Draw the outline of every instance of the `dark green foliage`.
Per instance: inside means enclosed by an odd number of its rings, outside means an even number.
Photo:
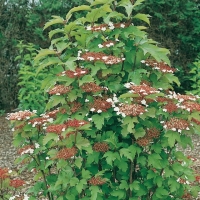
[[[0,109],[10,110],[18,106],[17,94],[19,90],[17,86],[18,80],[18,76],[17,74],[19,69],[18,62],[14,61],[18,53],[16,46],[18,40],[22,40],[26,43],[31,42],[38,45],[43,48],[48,46],[50,42],[46,39],[47,37],[47,32],[43,32],[44,23],[50,19],[52,15],[60,15],[64,17],[66,13],[71,7],[79,5],[83,1],[79,0],[66,0],[56,1],[42,0],[38,1],[34,0],[29,1],[25,0],[0,0],[0,18],[1,16],[0,25]]]
[[[190,81],[189,72],[195,59],[200,51],[200,5],[199,1],[193,0],[181,0],[177,1],[171,0],[166,1],[164,0],[145,0],[141,7],[143,12],[150,14],[152,16],[151,21],[151,25],[148,31],[150,37],[161,43],[161,45],[169,49],[171,53],[170,58],[171,62],[173,66],[180,69],[180,72],[177,74],[180,79],[181,83],[181,88],[177,88],[180,91],[190,90],[192,82]]]

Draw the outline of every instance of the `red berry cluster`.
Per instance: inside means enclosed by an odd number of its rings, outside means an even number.
[[[65,123],[66,126],[68,127],[72,127],[77,128],[83,126],[87,124],[89,124],[89,122],[82,120],[72,119],[74,120],[69,120],[66,122]]]
[[[77,149],[74,147],[70,148],[64,148],[59,151],[58,152],[56,156],[57,159],[62,159],[66,160],[70,158],[71,158],[77,154]]]
[[[80,103],[76,101],[72,102],[69,103],[70,107],[70,111],[73,113],[77,112],[82,106],[81,103]]]
[[[156,100],[158,102],[164,103],[165,102],[170,102],[168,103],[172,102],[172,100],[168,98],[164,97],[157,97]]]
[[[141,96],[144,96],[156,93],[158,93],[160,92],[156,89],[143,83],[144,84],[138,85],[131,85],[130,88],[131,92],[138,94]]]
[[[169,113],[173,113],[173,112],[177,111],[178,108],[176,104],[172,102],[168,102],[163,108],[163,110]]]
[[[61,72],[63,73],[58,74],[58,76],[66,76],[70,78],[80,78],[80,77],[85,75],[88,74],[89,70],[88,72],[88,69],[83,69],[78,67],[74,70],[76,71],[69,70]]]
[[[97,52],[88,52],[84,53],[81,57],[80,56],[81,60],[92,61],[100,61],[105,63],[106,64],[110,65],[120,63],[124,60],[124,58],[120,58],[115,56],[109,55],[103,54],[105,53]]]
[[[81,86],[81,89],[84,91],[89,93],[90,92],[95,92],[93,93],[101,91],[104,89],[93,82],[89,82],[91,83],[86,83]]]
[[[200,111],[200,104],[196,102],[186,101],[184,101],[181,105],[180,107],[183,109],[190,111]]]
[[[46,128],[46,132],[48,133],[52,133],[61,134],[67,127],[67,125],[65,124],[54,124],[56,125],[51,125]]]
[[[151,139],[156,138],[158,138],[160,135],[160,130],[159,130],[155,128],[151,128],[146,131],[147,133],[147,137]]]
[[[93,102],[94,103],[90,103],[89,108],[90,106],[90,110],[93,109],[92,111],[95,112],[105,112],[110,108],[112,107],[112,103],[111,102],[107,102],[106,99],[107,98],[101,97],[96,97]]]
[[[9,185],[15,188],[17,188],[23,186],[25,183],[25,181],[20,179],[13,179],[15,180],[10,180],[10,184]]]
[[[7,117],[8,120],[21,120],[28,119],[35,113],[28,111],[30,110],[24,110],[26,111],[21,111],[13,113],[9,113]]]
[[[6,168],[0,168],[0,179],[5,179],[9,176],[8,173],[8,169]]]
[[[141,146],[144,147],[148,145],[149,145],[150,141],[151,140],[147,137],[145,136],[143,137],[142,137],[136,140],[136,143]]]
[[[28,153],[32,153],[34,148],[34,145],[27,145],[23,147],[19,149],[18,149],[17,153],[21,155],[24,154]]]
[[[145,60],[145,62],[143,59],[142,63],[146,64],[148,66],[153,67],[151,68],[156,69],[164,73],[173,73],[177,70],[175,69],[170,67],[170,66],[163,62],[159,62],[155,60],[147,59],[149,60]]]
[[[50,95],[54,95],[55,94],[56,95],[65,94],[69,92],[72,88],[71,86],[57,85],[56,85],[48,92]]]
[[[168,121],[166,122],[165,123],[163,127],[170,130],[175,130],[173,129],[180,130],[188,130],[189,128],[189,124],[190,126],[189,122],[183,119],[179,119],[174,117],[172,118]]]
[[[109,145],[107,143],[103,142],[98,142],[94,144],[93,149],[94,151],[101,152],[105,152],[109,150]]]
[[[98,176],[97,177],[93,177],[87,182],[91,185],[101,185],[105,184],[106,181],[102,178]]]
[[[37,124],[38,125],[43,124],[48,122],[48,118],[44,117],[39,117],[37,118],[36,118],[29,120],[29,123],[32,124]]]
[[[137,116],[144,113],[145,111],[145,107],[141,105],[137,104],[130,104],[132,105],[127,104],[123,104],[123,105],[119,107],[119,111],[122,113],[123,113],[128,116]]]
[[[107,41],[103,43],[102,44],[103,47],[107,47],[114,46],[114,44],[117,42],[110,40],[108,41]]]
[[[63,114],[66,113],[66,109],[62,108],[60,109],[56,109],[52,111],[48,112],[43,116],[45,117],[56,118],[56,115],[59,113]]]
[[[186,95],[176,94],[175,92],[173,93],[172,94],[173,98],[178,100],[181,101],[196,101],[197,99],[198,98],[193,95]]]

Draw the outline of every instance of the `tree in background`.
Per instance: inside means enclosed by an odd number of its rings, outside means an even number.
[[[17,107],[18,103],[17,95],[20,87],[17,87],[18,79],[19,63],[15,61],[15,57],[20,53],[16,46],[19,40],[23,40],[25,44],[26,43],[31,42],[30,41],[43,48],[47,47],[49,45],[48,40],[44,39],[48,32],[43,32],[43,27],[44,23],[50,19],[52,15],[57,15],[64,16],[68,10],[72,7],[79,5],[83,1],[79,0],[73,0],[69,1],[65,0],[58,1],[38,0],[40,1],[32,0],[31,1],[25,0],[0,0],[0,15],[1,19],[0,24],[0,109],[4,109],[9,110]]]
[[[191,75],[190,77],[189,72],[193,66],[194,61],[200,51],[200,5],[199,1],[195,0],[181,0],[177,1],[171,0],[166,1],[164,0],[146,0],[140,9],[142,8],[142,12],[150,14],[152,16],[151,21],[151,26],[148,31],[150,37],[161,43],[165,47],[169,49],[171,53],[170,58],[171,64],[180,70],[177,74],[179,76],[181,83],[181,91],[191,90],[191,86],[192,82],[190,81]]]

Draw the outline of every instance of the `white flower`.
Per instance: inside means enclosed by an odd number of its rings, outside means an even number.
[[[130,88],[131,84],[130,83],[126,83],[123,85],[127,88]]]
[[[178,131],[180,134],[182,130],[180,129],[178,129]]]
[[[103,48],[104,46],[102,44],[98,44],[98,46],[99,48]]]
[[[120,27],[123,28],[126,26],[123,24],[121,24]]]
[[[145,63],[145,60],[141,60],[141,63]]]
[[[10,129],[13,131],[15,131],[15,128]]]
[[[101,29],[102,31],[106,31],[106,27],[102,27]]]
[[[48,118],[50,119],[47,119],[48,122],[53,123],[53,118]]]
[[[49,157],[44,158],[47,160],[49,160]]]
[[[186,129],[186,130],[190,130],[188,126]]]
[[[87,99],[85,99],[85,102],[89,102],[89,100]]]
[[[120,40],[117,38],[114,40],[118,42]]]
[[[88,118],[88,121],[92,121],[92,118]]]
[[[172,128],[171,130],[176,131],[176,128]]]
[[[167,127],[167,125],[162,126],[166,129]]]
[[[91,26],[87,26],[86,29],[87,30],[91,30]]]
[[[12,173],[12,170],[9,170],[8,172],[9,174]]]
[[[57,93],[55,94],[59,96],[60,94],[61,93]]]
[[[111,22],[108,23],[109,26],[113,26],[113,23]]]
[[[105,101],[110,102],[112,102],[112,100],[113,99],[109,98]]]
[[[25,193],[24,195],[24,199],[22,200],[28,200],[29,198]]]
[[[35,143],[35,148],[39,148],[41,146],[37,143]]]
[[[146,100],[144,99],[140,102],[145,105],[146,105]]]
[[[95,108],[91,108],[90,111],[93,111],[91,112],[95,111]]]
[[[167,109],[163,109],[164,112],[167,112]]]
[[[102,113],[102,110],[97,110],[97,113]]]
[[[115,107],[114,110],[114,111],[118,112],[119,111],[119,107]]]
[[[122,117],[126,117],[125,113],[122,113]]]
[[[33,110],[33,113],[37,113],[37,110]]]
[[[63,128],[62,127],[62,131],[65,131],[67,129]]]

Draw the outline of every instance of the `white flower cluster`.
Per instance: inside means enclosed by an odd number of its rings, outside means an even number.
[[[17,195],[10,197],[9,200],[14,200],[20,197],[19,195]],[[28,200],[29,198],[25,193],[24,196],[23,200]]]
[[[28,153],[33,154],[34,150],[35,149],[29,148],[21,152],[21,155],[26,154]]]
[[[105,101],[112,103],[112,107],[113,107],[115,112],[116,112],[117,115],[122,115],[122,117],[126,117],[125,113],[121,112],[120,113],[120,108],[117,106],[115,105],[119,103],[119,105],[120,106],[123,104],[118,102],[120,101],[119,100],[116,95],[115,93],[113,96],[113,98],[109,98]]]

